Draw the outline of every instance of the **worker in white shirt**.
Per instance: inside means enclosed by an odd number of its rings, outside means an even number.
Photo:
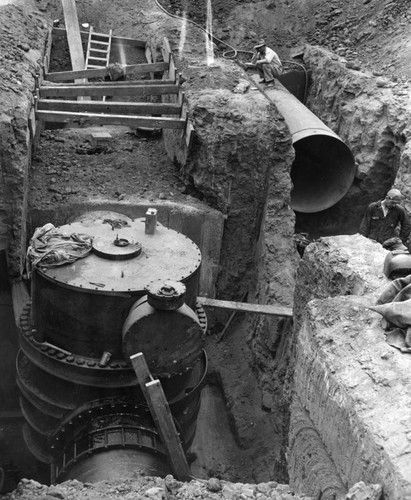
[[[262,80],[258,83],[265,83],[269,84],[273,82],[275,78],[282,74],[282,64],[280,59],[276,52],[267,46],[264,40],[260,40],[254,48],[255,52],[250,63],[240,64],[245,70],[250,68],[257,69]]]

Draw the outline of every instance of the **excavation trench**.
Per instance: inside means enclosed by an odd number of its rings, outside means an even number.
[[[24,251],[34,230],[49,222],[60,228],[90,212],[116,214],[136,220],[144,217],[149,208],[157,210],[161,225],[190,239],[201,250],[202,260],[198,278],[198,295],[259,304],[280,304],[294,309],[294,319],[240,313],[230,319],[231,313],[217,308],[207,310],[208,322],[204,346],[210,361],[194,438],[188,453],[193,475],[205,479],[212,477],[240,483],[280,482],[319,499],[344,493],[358,480],[384,484],[387,499],[403,498],[408,487],[398,458],[380,446],[378,435],[382,410],[372,407],[372,396],[387,397],[384,383],[368,386],[365,396],[351,380],[362,380],[364,364],[375,381],[385,377],[383,361],[395,357],[399,378],[405,379],[405,362],[388,353],[376,318],[365,308],[385,284],[380,271],[386,252],[359,236],[330,238],[312,244],[301,261],[293,240],[295,230],[317,236],[354,233],[367,198],[349,210],[354,219],[347,222],[335,205],[345,207],[358,198],[361,181],[367,187],[367,176],[353,168],[351,154],[343,144],[352,137],[342,121],[336,129],[341,138],[327,131],[307,154],[305,138],[292,139],[294,131],[275,96],[269,104],[266,97],[253,88],[243,95],[231,90],[245,76],[231,61],[218,60],[208,67],[200,52],[190,59],[182,58],[181,67],[186,83],[187,106],[196,134],[190,149],[181,140],[181,133],[167,130],[161,136],[151,131],[116,127],[43,130],[32,155],[20,136],[13,154],[6,146],[2,158],[7,160],[8,175],[1,186],[14,210],[6,215],[14,228],[9,254],[2,252],[2,269],[8,268],[13,278],[24,274]],[[1,390],[5,411],[2,415],[5,489],[12,489],[23,475],[46,483],[50,481],[49,467],[31,456],[20,432],[23,421],[14,380],[17,335],[12,316],[11,289],[4,286],[2,313],[7,332],[2,338],[4,358]],[[313,71],[313,87],[307,103],[327,122],[332,123],[330,100],[315,94],[316,85],[326,87],[323,74],[333,81],[328,71],[344,77],[347,71],[325,52],[308,47],[305,56]],[[377,173],[387,187],[399,167],[399,156],[407,140],[393,127],[385,135],[376,156],[389,165],[389,175]],[[339,183],[336,164],[325,190],[331,194],[324,200],[324,179],[330,172],[311,168],[313,157],[328,150],[335,152],[335,144],[342,148],[343,166],[349,164]],[[62,36],[56,38],[49,70],[67,70],[67,49]],[[178,36],[169,18],[155,26],[177,47]],[[345,331],[368,324],[366,337],[341,335],[341,323]],[[358,402],[362,396],[377,415],[375,428]],[[80,477],[87,482],[99,478],[79,466],[70,478]],[[15,125],[24,139],[33,140],[26,123]],[[129,475],[133,465],[117,457],[126,469],[103,471]],[[359,354],[365,348],[376,366],[377,375]],[[103,130],[110,137],[96,149],[96,133]],[[357,143],[355,152],[366,162],[372,162]],[[299,201],[292,211],[292,180]],[[370,198],[383,187],[368,184]],[[93,21],[94,12],[87,11],[81,21]],[[134,53],[133,63],[142,62],[143,53]],[[292,169],[302,165],[301,172],[292,179]],[[314,188],[308,197],[300,183]],[[161,48],[161,39],[154,37],[151,43]],[[95,24],[104,30],[104,16]],[[347,365],[352,379],[343,379]],[[310,156],[310,163],[305,170],[304,156]],[[402,435],[406,422],[396,429]],[[374,334],[379,338],[370,349]],[[46,39],[45,25],[41,34]]]

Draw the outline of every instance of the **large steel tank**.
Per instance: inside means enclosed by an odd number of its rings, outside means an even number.
[[[86,235],[92,239],[91,252],[86,256],[69,263],[48,267],[40,260],[32,271],[32,304],[23,312],[20,323],[20,351],[17,361],[17,382],[21,392],[21,407],[26,420],[24,434],[27,445],[38,459],[51,465],[51,480],[58,481],[79,476],[87,482],[109,475],[114,479],[139,465],[146,473],[162,475],[170,471],[170,463],[137,381],[129,359],[132,354],[143,352],[153,376],[160,379],[184,449],[188,449],[194,436],[196,418],[200,405],[200,396],[207,368],[207,357],[203,350],[206,316],[197,301],[198,280],[201,257],[199,248],[184,235],[156,222],[153,232],[148,232],[146,218],[132,219],[122,214],[111,212],[90,212],[55,230],[60,236]],[[118,463],[118,468],[107,466],[111,462]]]

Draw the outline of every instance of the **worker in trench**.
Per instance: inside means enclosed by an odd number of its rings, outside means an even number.
[[[399,239],[399,243],[408,246],[408,240],[411,230],[411,220],[406,210],[401,204],[404,197],[398,189],[391,189],[383,200],[372,202],[367,208],[360,226],[359,233],[382,244],[387,250],[394,250],[392,243],[394,238]]]
[[[244,63],[239,61],[240,66],[245,70],[252,69],[257,69],[261,79],[258,83],[272,84],[276,78],[278,78],[282,73],[282,64],[279,57],[275,51],[267,46],[264,40],[260,40],[254,48],[254,53],[250,63]]]
[[[384,272],[388,278],[393,280],[383,292],[377,300],[376,305],[368,307],[383,316],[384,320],[383,326],[386,331],[386,342],[404,352],[411,353],[411,257],[407,248],[408,239],[411,231],[411,222],[406,210],[400,204],[404,197],[398,189],[391,189],[383,200],[371,203],[368,207],[362,221],[360,228],[360,234],[379,242],[390,252],[386,257],[384,264]]]

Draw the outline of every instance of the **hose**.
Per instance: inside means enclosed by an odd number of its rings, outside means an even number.
[[[222,53],[224,58],[233,59],[237,57],[239,52],[253,54],[253,52],[239,49],[235,49],[234,47],[215,36],[197,23],[187,18],[186,21],[202,30],[214,43],[218,43],[224,45],[230,49]],[[159,0],[155,0],[155,2],[160,9],[166,14],[171,17],[176,19],[183,20],[184,18],[180,16],[171,13],[166,10],[159,2]],[[229,53],[233,53],[233,56],[228,56]]]
[[[155,0],[155,2],[160,9],[167,15],[173,18],[180,20],[184,20],[184,19],[204,32],[214,43],[218,43],[224,45],[230,49],[222,53],[223,58],[230,59],[236,59],[239,53],[254,55],[253,51],[237,49],[215,36],[197,23],[189,19],[171,13],[164,8],[159,2],[159,0]],[[308,74],[306,69],[304,65],[295,61],[285,60],[282,64],[291,64],[300,67],[304,71],[305,75],[305,81],[303,103],[307,102],[306,101],[308,89]],[[233,56],[229,56],[230,53],[233,53]]]

